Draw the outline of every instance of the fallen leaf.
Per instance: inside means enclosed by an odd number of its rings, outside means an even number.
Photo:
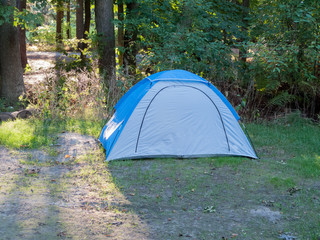
[[[70,158],[70,155],[66,154],[68,155],[65,155],[65,158]]]
[[[129,193],[130,196],[135,196],[135,193]]]
[[[208,206],[204,208],[203,212],[206,213],[212,213],[216,212],[216,210],[214,206]]]

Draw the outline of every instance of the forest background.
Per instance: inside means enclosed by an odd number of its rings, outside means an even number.
[[[240,114],[248,120],[278,116],[298,109],[304,116],[319,119],[320,105],[315,103],[320,102],[320,2],[316,0],[274,0],[270,1],[258,0],[217,0],[213,1],[195,0],[161,0],[157,1],[143,0],[92,1],[88,0],[53,0],[49,1],[37,0],[2,0],[0,6],[0,87],[2,108],[2,112],[14,103],[21,102],[44,108],[46,99],[53,98],[58,106],[67,96],[69,105],[77,100],[68,94],[71,90],[67,83],[72,70],[88,74],[89,78],[98,78],[99,88],[103,92],[100,100],[110,107],[134,84],[146,76],[162,70],[175,69],[185,69],[201,76],[210,81],[221,90]],[[25,89],[22,74],[28,70],[27,50],[58,51],[73,57],[73,61],[61,62],[56,67],[68,74],[59,73],[55,83],[56,95],[52,96],[35,96],[35,90]]]

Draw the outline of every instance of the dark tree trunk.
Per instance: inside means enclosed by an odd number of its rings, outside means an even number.
[[[242,4],[243,8],[243,15],[242,20],[243,24],[242,31],[243,33],[246,37],[241,39],[241,42],[243,42],[245,41],[248,35],[248,21],[246,19],[247,15],[248,17],[250,6],[250,0],[243,0]],[[239,56],[240,60],[242,63],[246,63],[247,57],[247,52],[244,46],[240,48]]]
[[[91,12],[91,8],[90,10],[91,5],[91,1],[89,0],[85,0],[84,5],[84,14],[85,12],[84,27],[83,37],[86,41],[88,39],[88,35],[90,31]],[[89,46],[85,43],[83,43],[81,47],[82,47],[82,50],[86,49]],[[82,51],[81,53],[81,58],[84,59],[85,57]]]
[[[67,27],[66,33],[67,37],[67,39],[71,39],[71,29],[70,16],[71,18],[70,13],[70,0],[68,0],[67,3],[67,11],[66,15]]]
[[[107,88],[115,75],[115,37],[113,21],[114,17],[113,6],[113,0],[96,0],[95,9],[96,22],[96,26],[98,37],[99,62],[100,72],[106,75],[105,82]]]
[[[91,8],[90,10],[91,5],[91,1],[89,0],[85,0],[85,14],[84,31],[84,38],[86,39],[88,38],[88,34],[90,31],[91,12]]]
[[[11,14],[11,23],[5,23],[0,26],[0,96],[5,98],[11,102],[17,102],[20,95],[24,93],[24,88],[23,73],[21,65],[20,45],[19,38],[18,28],[13,27],[13,11]],[[16,0],[0,0],[0,5],[5,6],[7,5],[16,6]]]
[[[121,66],[123,65],[123,61],[124,53],[123,55],[124,45],[124,29],[123,25],[124,15],[124,9],[123,2],[121,1],[119,1],[118,6],[118,20],[121,22],[119,26],[118,27],[118,31],[117,38],[118,48],[120,49],[118,57],[119,61],[119,65]]]
[[[62,33],[62,23],[64,14],[63,7],[63,0],[59,0],[57,1],[57,5],[56,22],[56,42],[59,43],[57,44],[62,43],[63,36]]]
[[[124,60],[125,68],[127,68],[129,72],[129,74],[134,75],[136,72],[136,57],[138,50],[136,42],[137,40],[137,32],[131,29],[125,29],[124,42],[125,51],[124,54]],[[137,8],[137,3],[133,2],[127,4],[126,13],[127,17],[133,14]]]
[[[27,64],[26,43],[26,32],[24,28],[20,26],[18,27],[19,31],[19,35],[20,47],[21,61],[22,67],[24,70]],[[18,11],[22,11],[26,9],[26,0],[17,0],[17,8],[20,10]]]
[[[84,28],[83,17],[83,0],[77,0],[76,5],[76,38],[79,40],[83,39]],[[83,44],[80,42],[79,41],[78,47],[81,51],[83,48]]]

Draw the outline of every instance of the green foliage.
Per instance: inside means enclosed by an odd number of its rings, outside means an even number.
[[[266,1],[250,1],[250,9],[241,6],[241,1],[227,1],[223,0],[215,1],[194,0],[174,1],[142,1],[137,1],[137,7],[125,13],[123,22],[115,21],[116,26],[124,26],[130,43],[127,48],[119,50],[130,53],[136,46],[139,50],[138,60],[140,72],[148,74],[154,72],[170,69],[185,69],[200,75],[211,81],[221,89],[232,93],[235,97],[230,101],[238,106],[242,99],[246,99],[247,105],[241,108],[242,113],[248,113],[250,118],[255,116],[254,112],[260,111],[262,117],[274,111],[281,111],[285,108],[297,108],[311,116],[315,117],[320,109],[316,107],[316,103],[320,98],[320,61],[319,57],[320,43],[320,27],[319,1],[313,0],[301,1],[297,0],[291,1],[280,0]],[[134,37],[133,33],[137,33],[137,41]],[[248,58],[245,63],[242,58]]]
[[[14,8],[10,6],[5,6],[7,5],[0,4],[0,26],[5,23],[9,23],[11,22],[11,18]]]
[[[138,32],[138,41],[136,44],[140,46],[142,58],[140,68],[143,70],[150,67],[155,71],[170,69],[185,69],[201,75],[208,78],[218,80],[227,80],[235,77],[234,73],[234,65],[231,60],[231,48],[238,38],[244,37],[241,29],[242,23],[240,14],[242,9],[236,4],[226,1],[205,1],[201,0],[193,1],[187,0],[185,1],[139,1],[139,7],[125,17],[124,24],[128,30]]]
[[[320,5],[319,1],[310,0],[306,1],[293,0],[295,1],[274,0],[276,1],[263,1],[256,10],[251,30],[253,36],[256,36],[258,42],[249,44],[248,48],[252,50],[251,56],[253,59],[250,69],[260,96],[262,95],[267,98],[269,106],[283,106],[291,107],[293,102],[298,108],[312,116],[315,116],[315,105],[320,96],[319,66],[320,32],[319,24],[320,18],[319,10]]]
[[[33,30],[31,30],[26,33],[27,37],[28,40],[30,44],[34,44],[43,43],[54,45],[55,43],[55,34],[56,36],[55,30],[55,26],[51,25],[45,25],[37,27]]]

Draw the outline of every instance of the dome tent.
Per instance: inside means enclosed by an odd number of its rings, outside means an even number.
[[[253,158],[257,158],[256,154],[238,122],[240,118],[229,102],[218,89],[206,80],[192,73],[182,70],[170,70],[154,74],[142,80],[132,87],[118,102],[115,107],[115,113],[102,130],[99,139],[106,151],[106,160],[151,158],[164,157],[176,157],[183,158],[217,156],[241,156]]]

